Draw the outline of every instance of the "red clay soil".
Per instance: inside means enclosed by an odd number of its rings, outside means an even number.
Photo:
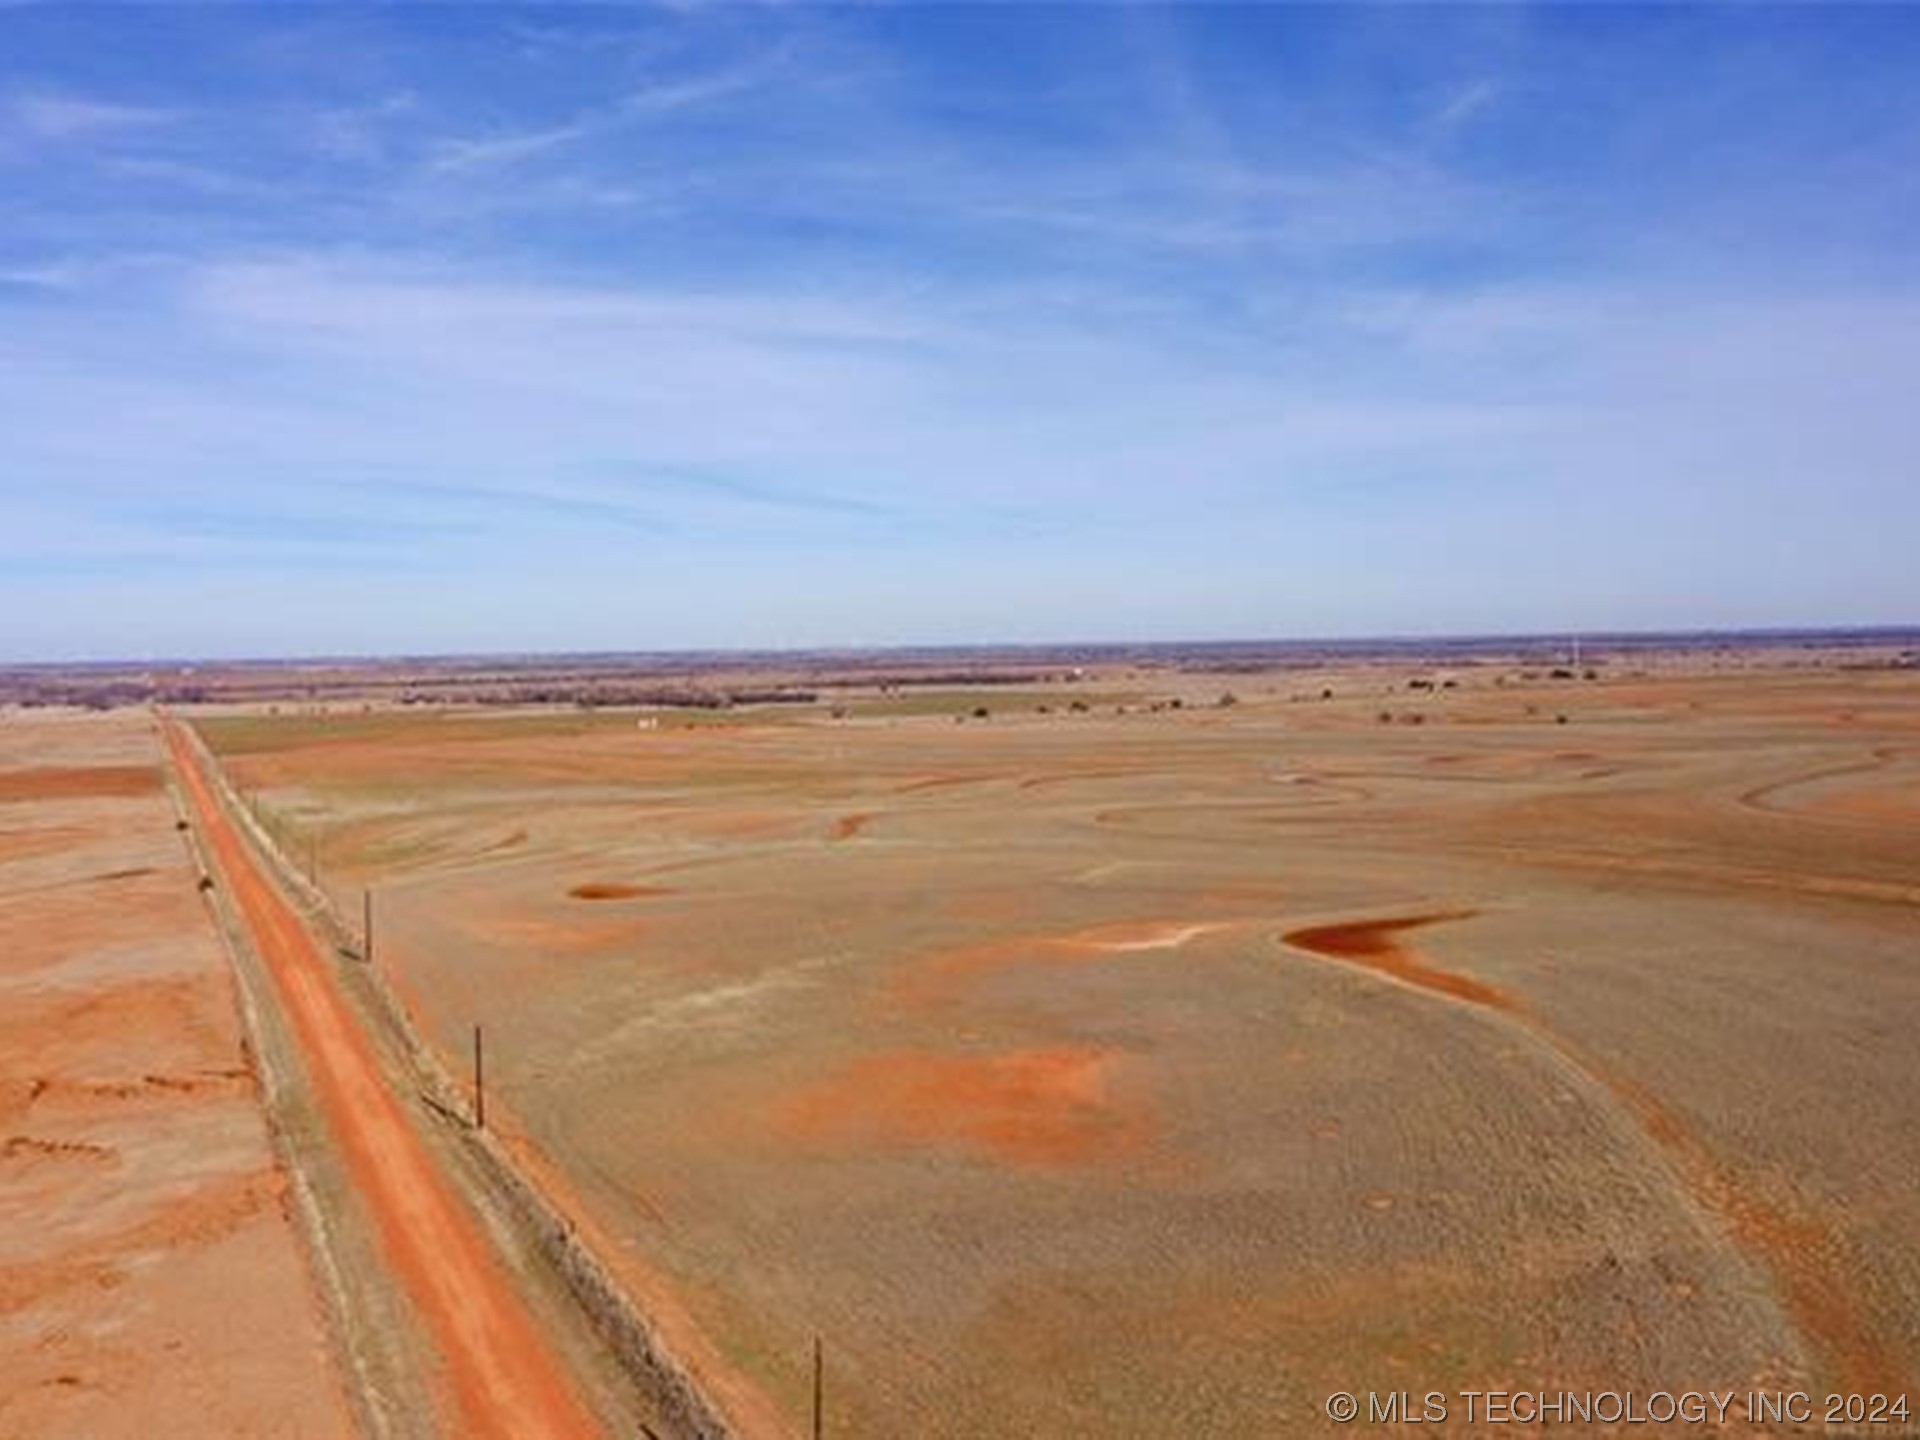
[[[674,893],[663,887],[649,887],[617,882],[587,882],[571,888],[568,893],[572,898],[591,901],[618,900],[658,897]]]
[[[279,993],[334,1137],[378,1226],[387,1255],[446,1362],[461,1434],[510,1437],[599,1435],[600,1428],[586,1411],[469,1210],[457,1200],[383,1077],[369,1042],[328,972],[328,963],[285,899],[269,881],[216,800],[177,723],[167,723],[167,742],[210,844]]]
[[[88,831],[77,827],[44,827],[0,833],[0,862],[57,854],[84,846],[90,837]]]
[[[1377,920],[1349,922],[1309,927],[1289,932],[1283,938],[1285,943],[1323,957],[1340,960],[1383,973],[1412,986],[1491,1008],[1508,1011],[1516,1008],[1512,999],[1497,987],[1432,965],[1415,952],[1399,943],[1399,936],[1410,930],[1450,920],[1470,918],[1472,912],[1453,911]]]
[[[1116,1055],[1098,1047],[1063,1047],[978,1056],[899,1051],[865,1057],[782,1103],[776,1115],[777,1126],[792,1138],[831,1144],[955,1145],[981,1150],[1002,1161],[1021,1165],[1072,1166],[1110,1158],[1136,1148],[1149,1128],[1114,1105],[1109,1094]]]
[[[1807,1214],[1792,1215],[1745,1189],[1678,1116],[1642,1087],[1619,1076],[1520,1009],[1506,992],[1467,977],[1439,969],[1398,940],[1408,930],[1448,920],[1470,918],[1473,911],[1454,911],[1311,927],[1286,934],[1285,942],[1314,954],[1376,970],[1413,986],[1505,1012],[1567,1064],[1606,1090],[1668,1159],[1693,1202],[1717,1218],[1732,1241],[1767,1270],[1794,1326],[1818,1352],[1834,1382],[1861,1392],[1897,1393],[1904,1383],[1899,1363],[1861,1313],[1857,1297],[1865,1292],[1859,1269],[1832,1228]]]
[[[1029,935],[941,952],[904,969],[893,984],[894,999],[914,1008],[952,1001],[962,991],[993,973],[1028,965],[1076,965],[1140,952],[1175,950],[1200,937],[1248,923],[1244,918],[1206,921],[1168,920],[1121,921],[1063,934]]]
[[[844,841],[856,838],[875,817],[874,812],[853,812],[839,817],[835,820],[831,836],[836,841]]]
[[[1908,1384],[1899,1361],[1862,1314],[1858,1298],[1865,1293],[1860,1266],[1832,1227],[1807,1214],[1793,1215],[1742,1188],[1695,1134],[1667,1107],[1641,1087],[1603,1072],[1595,1065],[1577,1057],[1574,1062],[1607,1087],[1633,1115],[1644,1131],[1665,1149],[1696,1200],[1720,1218],[1737,1244],[1765,1265],[1796,1328],[1818,1351],[1833,1383],[1860,1393],[1900,1394]]]
[[[152,793],[159,788],[159,774],[152,767],[130,765],[72,768],[46,768],[0,771],[0,803],[50,799],[124,798]]]

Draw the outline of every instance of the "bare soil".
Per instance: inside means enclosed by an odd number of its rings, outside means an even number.
[[[160,748],[145,715],[0,718],[0,1433],[9,1436],[343,1436],[353,1424],[269,1138],[227,962],[160,783]]]
[[[1148,676],[1119,713],[1067,712],[1074,685],[1043,692],[1049,712],[849,704],[846,719],[787,708],[704,727],[572,726],[540,715],[291,722],[281,744],[258,714],[205,726],[276,823],[311,846],[344,914],[375,889],[380,961],[453,1066],[484,1022],[491,1080],[523,1146],[710,1341],[798,1424],[808,1409],[812,1337],[826,1340],[830,1434],[889,1436],[1264,1434],[1313,1432],[1328,1391],[1492,1387],[1908,1389],[1920,1375],[1920,890],[1920,682],[1913,673],[1695,657],[1589,683],[1469,668],[1416,696],[1389,666],[1235,678],[1235,706],[1207,704],[1218,685]]]
[[[477,1218],[462,1204],[414,1128],[375,1057],[371,1043],[328,971],[329,962],[219,806],[204,771],[176,726],[169,726],[168,742],[196,815],[274,981],[278,999],[301,1046],[332,1133],[380,1230],[386,1262],[399,1278],[436,1343],[457,1409],[442,1419],[447,1430],[475,1436],[589,1436],[604,1433],[533,1322],[532,1312],[512,1286]]]

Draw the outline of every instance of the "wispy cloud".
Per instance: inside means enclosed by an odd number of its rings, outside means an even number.
[[[443,172],[471,171],[515,164],[572,144],[604,128],[604,120],[585,119],[559,125],[461,138],[447,138],[435,143],[431,165],[434,169]]]
[[[1448,130],[1460,127],[1495,102],[1499,93],[1498,85],[1488,80],[1478,80],[1462,86],[1447,98],[1433,113],[1433,123],[1437,129]]]
[[[643,120],[668,116],[707,106],[748,89],[771,73],[775,60],[765,56],[711,73],[656,80],[641,85],[599,107],[561,123],[462,137],[444,137],[433,146],[432,168],[445,174],[513,166],[592,140],[606,139]]]
[[[67,141],[150,130],[175,124],[182,113],[172,108],[111,102],[99,99],[53,93],[30,93],[16,96],[7,108],[14,125],[31,137],[45,141]]]
[[[417,113],[420,107],[419,96],[411,90],[398,90],[362,103],[316,107],[306,112],[305,125],[312,144],[324,155],[348,163],[371,163],[392,159],[393,149],[391,130],[395,122]]]

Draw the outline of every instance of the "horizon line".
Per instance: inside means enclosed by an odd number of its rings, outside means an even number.
[[[1588,628],[1521,631],[1410,632],[1331,635],[1281,635],[1149,640],[1109,640],[904,642],[804,645],[468,651],[317,652],[285,655],[108,657],[0,661],[2,672],[226,666],[241,668],[281,668],[299,666],[526,661],[671,659],[873,657],[893,655],[1084,654],[1313,647],[1358,650],[1369,648],[1508,646],[1576,642],[1638,647],[1720,641],[1748,643],[1826,638],[1857,643],[1877,640],[1920,639],[1920,621],[1827,625],[1765,625],[1726,627]]]

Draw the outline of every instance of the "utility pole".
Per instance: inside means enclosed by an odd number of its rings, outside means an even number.
[[[473,1076],[474,1098],[474,1122],[477,1129],[485,1129],[485,1107],[482,1027],[477,1022],[473,1028]]]
[[[368,965],[372,963],[374,951],[373,924],[373,908],[370,888],[363,890],[363,959]]]
[[[824,1434],[823,1421],[823,1370],[821,1338],[816,1334],[813,1339],[812,1394],[812,1421],[811,1432],[812,1440],[821,1440]]]

